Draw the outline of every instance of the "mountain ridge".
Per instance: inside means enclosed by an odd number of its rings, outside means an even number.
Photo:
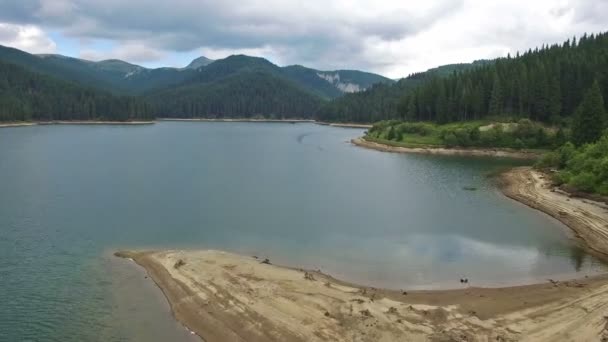
[[[299,65],[279,66],[264,58],[244,55],[231,55],[221,59],[213,60],[203,56],[197,57],[184,67],[167,67],[149,68],[118,59],[110,59],[95,61],[57,54],[30,54],[24,51],[0,45],[0,60],[5,60],[54,77],[91,86],[120,95],[140,95],[184,83],[191,83],[201,79],[200,71],[208,67],[217,68],[216,63],[225,64],[229,61],[237,65],[224,67],[225,72],[230,73],[244,64],[250,63],[250,67],[263,68],[267,71],[290,79],[309,91],[326,99],[333,99],[349,93],[362,91],[377,83],[393,83],[394,81],[378,74],[356,70],[319,70]]]

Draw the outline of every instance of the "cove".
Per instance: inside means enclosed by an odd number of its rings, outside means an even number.
[[[0,139],[0,281],[0,339],[65,341],[98,340],[120,341],[155,336],[160,340],[188,336],[172,320],[161,297],[156,304],[145,304],[142,298],[156,289],[141,289],[128,271],[109,256],[113,250],[141,248],[212,248],[271,258],[272,262],[322,270],[342,279],[378,287],[401,288],[450,288],[460,286],[458,279],[466,276],[475,286],[502,286],[562,277],[576,277],[605,271],[603,264],[576,245],[569,230],[557,221],[504,197],[487,175],[520,162],[494,159],[392,154],[362,149],[347,143],[364,131],[309,124],[182,122],[164,122],[138,127],[110,126],[41,126],[1,129]],[[174,335],[160,335],[169,329]]]

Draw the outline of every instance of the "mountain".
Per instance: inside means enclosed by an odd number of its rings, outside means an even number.
[[[140,99],[131,97],[117,96],[72,82],[57,79],[44,74],[28,70],[18,65],[0,61],[0,121],[59,120],[106,120],[115,121],[153,119],[152,112],[147,104]]]
[[[151,93],[145,98],[157,108],[157,115],[161,117],[178,117],[182,118],[199,117],[232,117],[239,118],[260,116],[278,118],[311,118],[321,105],[324,100],[319,96],[314,94],[286,77],[270,63],[262,59],[243,58],[239,56],[235,56],[225,61],[218,61],[199,71],[199,75],[178,87],[172,87]]]
[[[0,46],[0,60],[18,64],[31,70],[62,79],[96,87],[115,94],[138,95],[178,85],[212,81],[215,76],[223,77],[234,72],[248,69],[263,70],[275,76],[290,79],[303,88],[326,99],[332,99],[347,93],[361,91],[376,83],[389,83],[394,82],[379,75],[353,70],[321,71],[300,66],[280,67],[262,58],[238,55],[215,61],[202,56],[193,60],[189,65],[183,68],[161,68],[151,69],[119,60],[113,59],[96,62],[54,54],[32,55],[16,49]]]
[[[322,121],[353,122],[358,122],[367,123],[390,119],[398,118],[400,101],[402,97],[432,79],[437,78],[446,77],[455,72],[459,72],[491,63],[493,62],[483,60],[470,63],[456,64],[446,65],[427,70],[426,72],[416,73],[392,83],[385,82],[376,84],[364,91],[345,95],[335,99],[321,107],[317,113],[316,118]]]
[[[379,75],[360,71],[352,70],[322,71],[308,68],[298,65],[288,66],[283,68],[284,73],[291,79],[308,88],[319,95],[323,97],[331,99],[336,98],[346,93],[351,93],[363,91],[378,83],[389,84],[395,83],[394,81]]]
[[[194,76],[197,71],[190,69],[166,68],[151,69],[114,59],[96,62],[57,55],[37,55],[43,62],[45,68],[44,72],[56,77],[61,77],[70,80],[89,85],[118,94],[138,95],[150,90],[178,84]],[[68,70],[67,76],[63,73]],[[69,76],[76,75],[76,77]]]
[[[189,65],[184,68],[187,69],[198,69],[198,68],[206,66],[211,63],[215,61],[210,59],[209,59],[203,56],[200,57],[195,59],[194,59]]]
[[[317,95],[327,99],[335,98],[347,93],[357,92],[368,88],[377,83],[393,83],[393,81],[379,75],[353,70],[321,71],[296,65],[294,66],[280,67],[263,58],[243,55],[234,55],[223,59],[215,61],[200,69],[198,75],[187,81],[187,83],[205,82],[211,82],[218,78],[221,78],[236,73],[246,71],[259,71],[266,72],[277,77],[281,77],[292,81],[301,87]]]

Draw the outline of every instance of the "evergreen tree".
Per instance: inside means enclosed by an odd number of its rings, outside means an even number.
[[[394,140],[396,137],[395,131],[393,126],[391,126],[387,134],[387,140]]]
[[[556,133],[554,139],[555,148],[558,148],[562,146],[567,142],[567,138],[563,129],[563,128],[560,127]]]
[[[502,89],[499,77],[495,74],[489,106],[489,114],[498,116],[502,114],[503,102],[503,98]]]
[[[595,81],[590,90],[586,93],[582,102],[576,112],[572,128],[572,139],[575,144],[579,146],[588,143],[596,142],[602,135],[606,122],[606,116],[603,97],[598,82]]]

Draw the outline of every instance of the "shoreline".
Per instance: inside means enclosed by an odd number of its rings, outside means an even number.
[[[240,119],[234,118],[219,118],[215,119],[207,118],[157,118],[157,121],[165,121],[188,122],[255,122],[286,123],[315,123],[315,120],[301,119],[250,119],[244,118]]]
[[[93,121],[73,120],[75,121],[65,120],[56,120],[52,121],[44,121],[22,122],[0,123],[0,128],[19,127],[23,127],[43,125],[149,125],[157,123],[154,121]]]
[[[316,124],[321,125],[334,127],[351,128],[369,129],[373,127],[373,125],[371,124],[348,123],[341,123],[321,122],[315,121]]]
[[[427,154],[434,155],[459,156],[488,157],[493,157],[534,160],[542,155],[536,152],[507,150],[503,149],[466,148],[429,147],[406,147],[392,146],[366,140],[361,137],[350,140],[352,144],[360,147],[384,152],[399,153]]]
[[[169,251],[117,252],[115,256],[131,259],[144,268],[168,300],[175,318],[206,341],[343,341],[414,340],[503,341],[526,340],[542,341],[573,340],[582,341],[595,340],[605,332],[605,312],[608,307],[608,275],[599,276],[569,281],[551,281],[546,283],[499,288],[483,288],[469,287],[455,290],[411,291],[406,292],[367,287],[340,281],[322,273],[262,263],[261,259],[212,250],[195,251]]]
[[[116,252],[116,256],[132,259],[145,269],[167,298],[176,319],[207,341],[309,341],[367,341],[407,339],[412,340],[488,340],[511,341],[515,340],[548,341],[564,340],[591,341],[608,337],[608,323],[605,313],[608,309],[608,274],[563,281],[549,280],[543,283],[495,288],[468,287],[461,289],[400,291],[373,288],[341,281],[323,273],[261,263],[260,259],[223,252],[207,251],[170,251]],[[517,167],[500,175],[500,188],[506,196],[552,216],[564,223],[595,253],[606,256],[608,251],[608,206],[553,190],[543,174],[528,167]]]
[[[149,121],[107,121],[65,120],[43,121],[19,122],[14,122],[0,123],[0,128],[17,127],[22,127],[42,125],[146,125],[164,121],[175,122],[239,122],[262,123],[314,123],[320,125],[334,127],[347,128],[370,129],[372,125],[349,123],[336,123],[320,122],[310,119],[232,119],[228,118],[224,119],[192,118],[159,118]]]
[[[608,205],[587,199],[573,196],[562,191],[558,191],[547,179],[548,175],[544,174],[529,167],[517,167],[502,173],[499,177],[501,191],[508,197],[551,216],[561,222],[572,230],[577,238],[581,240],[582,246],[603,260],[608,260]]]

